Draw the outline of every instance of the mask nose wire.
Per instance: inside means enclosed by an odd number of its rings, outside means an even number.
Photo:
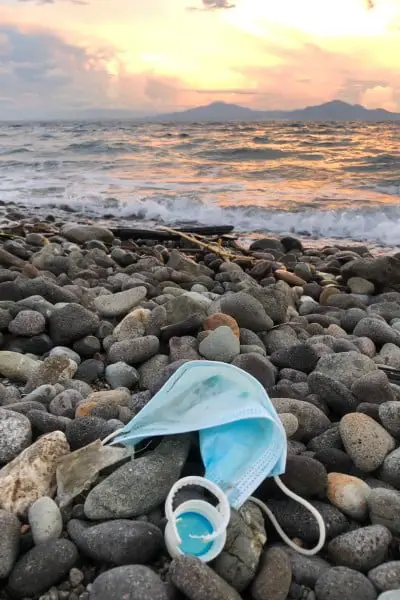
[[[317,522],[319,529],[319,540],[316,546],[311,549],[306,549],[302,548],[296,544],[288,537],[279,524],[271,510],[260,500],[254,497],[250,497],[249,500],[258,506],[267,516],[284,542],[293,549],[299,553],[306,556],[312,556],[318,553],[324,546],[326,539],[326,529],[325,524],[321,515],[310,503],[300,496],[295,493],[285,486],[278,476],[274,476],[274,481],[283,492],[283,493],[303,506],[313,515]]]

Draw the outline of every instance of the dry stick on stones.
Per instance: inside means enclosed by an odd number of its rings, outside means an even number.
[[[196,244],[201,247],[206,249],[213,253],[217,254],[223,258],[228,261],[238,259],[243,259],[243,256],[234,253],[228,250],[224,249],[217,245],[211,244],[197,239],[197,236],[190,235],[170,228],[164,227],[160,227],[160,229],[176,234],[192,243]],[[246,260],[254,261],[257,259],[246,257]]]

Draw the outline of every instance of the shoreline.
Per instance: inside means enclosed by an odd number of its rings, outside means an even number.
[[[0,520],[4,534],[0,540],[0,600],[15,598],[50,600],[109,600],[110,588],[117,598],[138,599],[144,588],[153,599],[226,600],[272,600],[290,599],[331,600],[332,585],[343,600],[376,600],[382,591],[400,588],[400,562],[398,513],[400,493],[400,252],[394,248],[383,256],[366,244],[349,243],[317,248],[297,236],[242,237],[232,234],[165,240],[120,240],[99,220],[75,225],[76,213],[63,221],[50,212],[48,220],[20,217],[14,212],[17,227],[3,228],[0,237]],[[231,363],[257,378],[267,393],[286,432],[288,455],[283,482],[296,493],[312,502],[324,519],[328,538],[317,558],[306,558],[285,546],[257,506],[247,501],[231,522],[227,544],[212,566],[184,556],[171,560],[164,545],[164,500],[178,477],[202,473],[203,465],[197,445],[181,435],[142,447],[134,460],[129,449],[115,448],[107,460],[100,441],[130,421],[183,363],[198,359]],[[303,548],[314,547],[319,535],[313,520],[304,509],[282,495],[268,476],[254,494],[272,510],[284,531]]]

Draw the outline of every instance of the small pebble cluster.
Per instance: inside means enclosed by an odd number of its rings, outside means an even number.
[[[295,237],[257,239],[244,257],[229,262],[209,250],[193,252],[194,259],[177,244],[140,243],[130,247],[101,225],[57,224],[51,235],[34,232],[1,241],[0,266],[0,600],[376,600],[382,593],[400,588],[400,387],[394,381],[400,366],[400,255],[373,257],[365,246],[306,249]],[[196,435],[190,434],[151,440],[138,449],[101,445],[100,441],[130,421],[184,362],[200,359],[230,363],[251,374],[264,386],[282,421],[288,437],[288,458],[283,483],[315,505],[326,523],[326,544],[318,556],[305,557],[283,544],[258,507],[248,500],[239,511],[232,511],[225,549],[216,560],[207,565],[188,555],[171,560],[164,547],[164,503],[171,486],[182,476],[204,474]],[[313,516],[299,504],[284,496],[270,478],[254,494],[268,505],[287,534],[299,545],[309,549],[317,542],[319,531]]]

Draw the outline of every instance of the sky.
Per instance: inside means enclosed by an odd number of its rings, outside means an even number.
[[[372,108],[380,107],[400,112],[400,0],[0,0],[0,118],[69,115],[78,115],[98,109],[120,109],[133,111],[138,115],[181,110],[215,101],[230,102],[261,110],[292,109],[338,99]]]

